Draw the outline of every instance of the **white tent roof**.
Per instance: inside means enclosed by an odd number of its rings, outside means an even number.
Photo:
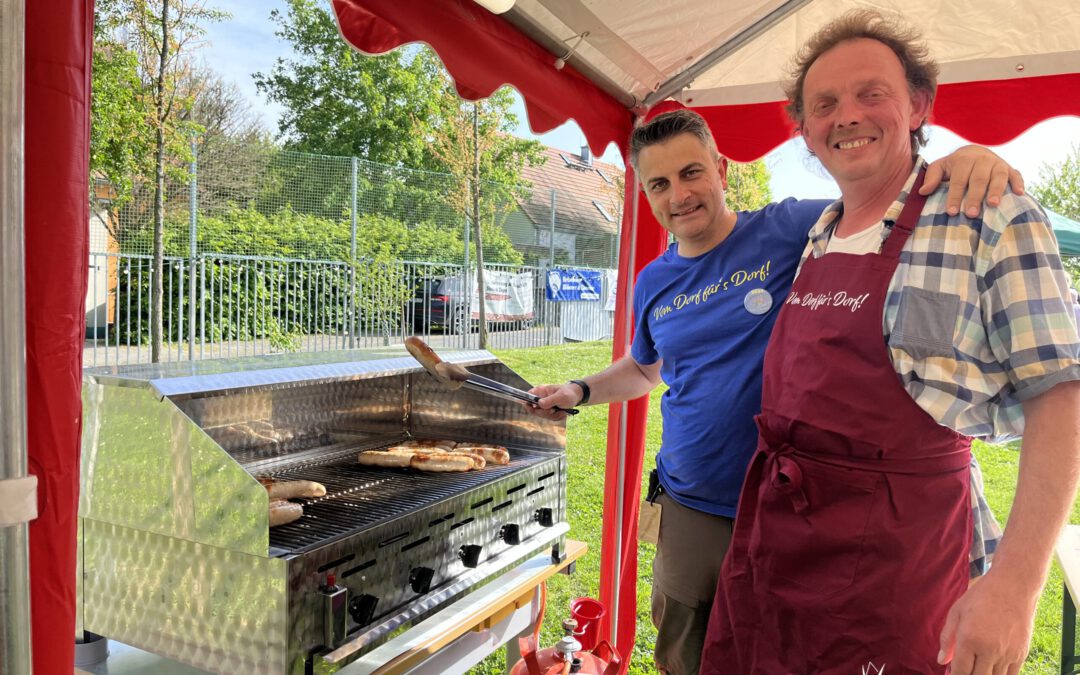
[[[605,90],[651,104],[668,96],[694,106],[756,103],[783,99],[777,80],[800,45],[824,23],[850,8],[869,7],[895,11],[920,28],[942,70],[941,83],[1004,79],[1076,72],[1080,63],[1080,3],[989,0],[977,3],[926,0],[858,2],[851,0],[619,0],[518,0],[504,17],[553,51],[562,42],[564,53],[580,41],[570,62],[595,80],[602,76]]]

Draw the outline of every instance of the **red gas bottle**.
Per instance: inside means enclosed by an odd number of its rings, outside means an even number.
[[[602,641],[590,652],[583,651],[581,643],[577,639],[577,622],[573,619],[567,619],[562,624],[565,634],[553,648],[537,650],[537,642],[535,634],[519,639],[519,646],[522,657],[510,671],[510,675],[566,675],[570,673],[579,673],[593,675],[617,675],[620,669],[621,659],[607,641]]]

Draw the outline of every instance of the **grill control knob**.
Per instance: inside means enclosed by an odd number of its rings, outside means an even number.
[[[351,599],[348,606],[348,610],[351,617],[358,625],[363,626],[368,624],[372,621],[378,601],[377,597],[367,594],[362,594]]]
[[[544,527],[550,527],[554,524],[552,508],[544,507],[543,508],[537,509],[534,514],[534,520]]]
[[[482,549],[482,546],[478,545],[464,545],[460,547],[458,555],[465,567],[474,568],[478,565]]]
[[[426,567],[415,567],[410,571],[409,582],[412,589],[415,593],[420,594],[426,593],[430,590],[432,581],[434,576],[434,570]]]
[[[520,529],[518,524],[506,524],[501,529],[498,536],[506,543],[510,545],[516,545],[520,543]]]

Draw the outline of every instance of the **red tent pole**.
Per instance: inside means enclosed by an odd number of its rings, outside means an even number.
[[[600,574],[600,601],[609,609],[599,631],[612,642],[623,657],[622,673],[626,672],[636,637],[637,591],[637,524],[642,472],[648,400],[647,396],[629,402],[610,405],[605,480],[605,492]],[[639,270],[662,253],[667,243],[667,233],[653,217],[637,183],[636,175],[627,160],[623,226],[620,242],[619,287],[616,307],[613,362],[628,353],[633,334],[633,283]]]
[[[25,246],[26,256],[26,375],[27,434],[30,471],[38,477],[38,518],[30,525],[31,613],[34,671],[37,675],[70,675],[74,670],[76,535],[81,419],[81,368],[88,266],[88,191],[90,72],[92,45],[93,3],[79,0],[26,3]]]

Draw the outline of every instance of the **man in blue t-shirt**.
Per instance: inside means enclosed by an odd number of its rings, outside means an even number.
[[[663,436],[650,498],[662,511],[653,573],[652,616],[658,632],[655,648],[656,665],[665,673],[696,674],[722,558],[727,551],[742,480],[758,439],[753,417],[760,411],[763,356],[776,316],[791,286],[809,231],[830,200],[785,200],[756,211],[733,212],[725,204],[727,160],[720,156],[705,120],[687,109],[662,114],[632,132],[630,158],[655,216],[677,241],[639,273],[634,292],[636,330],[630,354],[600,373],[562,385],[541,385],[531,391],[543,398],[534,413],[559,420],[566,415],[549,408],[632,400],[648,393],[662,381],[669,386],[661,401]],[[980,200],[989,183],[992,204],[1010,179],[1020,182],[996,156],[981,149],[962,150],[931,167],[925,190],[934,188],[951,171],[956,191],[971,177],[967,198]]]

